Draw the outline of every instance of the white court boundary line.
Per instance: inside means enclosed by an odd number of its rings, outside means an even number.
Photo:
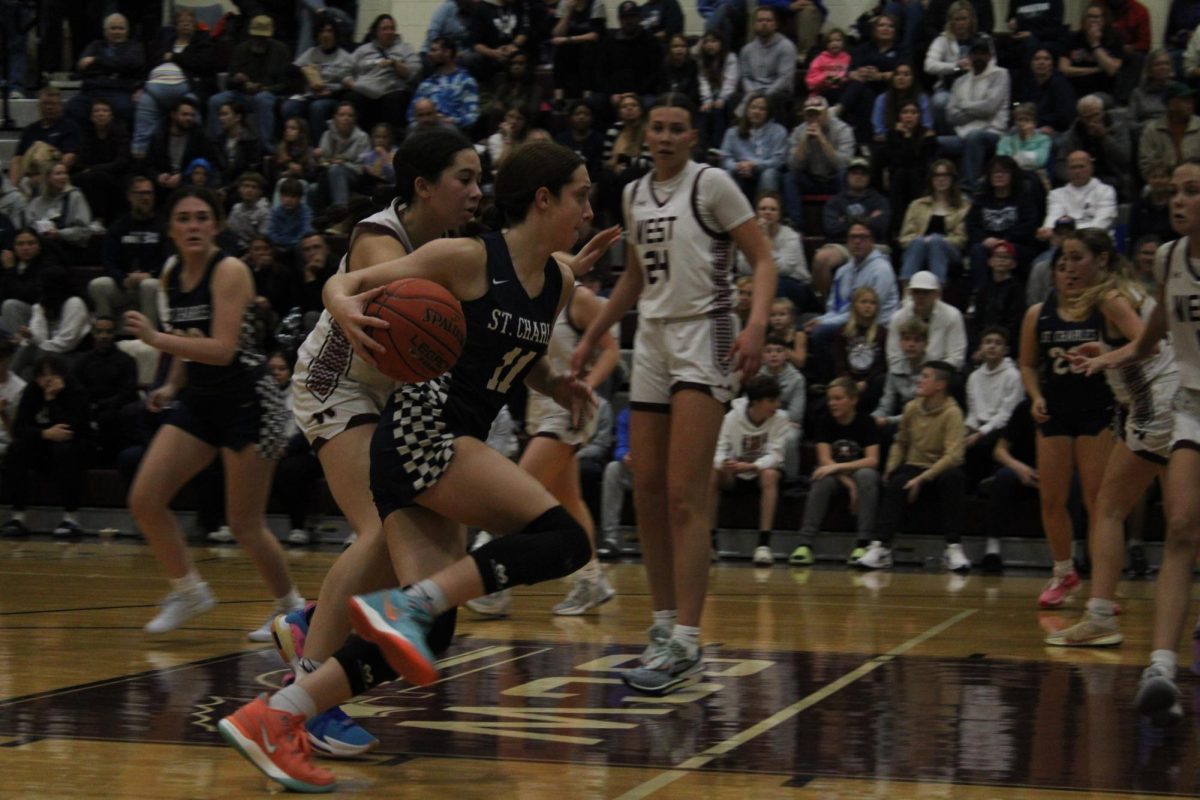
[[[641,800],[679,780],[692,774],[712,761],[778,726],[891,661],[976,613],[979,609],[967,609],[886,652],[864,663],[857,668],[780,711],[691,758],[618,796],[615,800]]]

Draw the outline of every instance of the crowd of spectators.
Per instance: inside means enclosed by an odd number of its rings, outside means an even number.
[[[608,30],[605,0],[443,0],[422,41],[406,41],[390,14],[374,18],[355,42],[356,4],[256,0],[208,27],[185,5],[160,29],[153,18],[63,8],[76,45],[69,68],[81,82],[69,100],[52,84],[40,87],[24,63],[9,68],[10,88],[37,97],[39,119],[24,130],[0,188],[0,326],[12,345],[3,374],[18,382],[64,371],[66,385],[92,395],[73,365],[121,353],[120,311],[133,307],[157,320],[157,276],[171,251],[157,210],[168,193],[186,183],[212,186],[225,201],[229,219],[221,244],[250,264],[258,290],[256,319],[266,347],[293,349],[320,311],[320,286],[335,266],[349,224],[390,197],[396,143],[411,131],[432,126],[456,127],[477,141],[487,176],[526,142],[550,138],[581,153],[593,178],[597,227],[621,222],[621,190],[653,165],[645,143],[646,110],[660,92],[684,93],[698,108],[696,159],[728,171],[754,203],[780,269],[779,316],[764,372],[778,384],[790,437],[779,458],[784,481],[801,479],[799,441],[829,427],[827,387],[836,386],[842,426],[850,399],[877,423],[885,451],[929,360],[971,429],[993,438],[1003,426],[994,415],[976,428],[969,379],[1002,366],[990,354],[1013,347],[1024,307],[1045,298],[1056,244],[1069,229],[1100,228],[1133,257],[1171,235],[1164,213],[1171,167],[1200,153],[1194,93],[1200,82],[1200,14],[1191,0],[1173,0],[1161,48],[1151,48],[1149,11],[1137,0],[1095,0],[1069,21],[1060,2],[1010,0],[1004,19],[994,19],[991,2],[879,3],[845,29],[829,27],[821,0],[700,1],[704,33],[688,37],[679,0],[624,0],[615,8],[616,28]],[[92,397],[87,450],[112,455],[144,426],[113,413],[116,400]],[[600,275],[601,289],[621,266],[619,253]],[[62,269],[93,268],[83,284]]]

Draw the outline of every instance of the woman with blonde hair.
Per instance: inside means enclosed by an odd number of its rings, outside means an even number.
[[[28,203],[25,222],[39,232],[45,243],[57,251],[70,264],[88,263],[88,257],[97,254],[99,249],[91,247],[93,237],[104,232],[104,227],[94,220],[93,213],[83,193],[71,184],[67,166],[61,161],[46,161],[41,168],[41,192]]]
[[[949,132],[945,111],[950,99],[950,88],[955,79],[971,70],[968,49],[978,33],[978,22],[975,10],[969,0],[956,0],[949,7],[946,14],[946,28],[930,45],[924,60],[924,70],[933,83],[933,111],[939,131]]]
[[[1086,287],[1071,306],[1078,315],[1089,315],[1097,308],[1104,317],[1102,340],[1073,347],[1067,354],[1073,369],[1086,368],[1090,375],[1102,370],[1119,406],[1116,441],[1109,453],[1090,519],[1089,548],[1092,563],[1091,594],[1084,616],[1077,624],[1047,637],[1045,643],[1058,646],[1114,646],[1123,640],[1115,615],[1116,590],[1124,563],[1124,520],[1156,478],[1164,477],[1172,440],[1172,401],[1179,386],[1179,372],[1170,340],[1162,336],[1157,343],[1157,353],[1150,358],[1116,368],[1108,368],[1113,357],[1101,355],[1123,347],[1141,335],[1157,303],[1132,276],[1127,261],[1118,253],[1106,231],[1087,229],[1067,235],[1060,248],[1072,278]]]
[[[860,286],[852,293],[847,324],[835,334],[832,345],[832,353],[835,377],[849,377],[854,383],[858,394],[864,395],[865,408],[874,408],[878,401],[887,372],[887,364],[885,348],[888,332],[886,327],[879,320],[879,298],[875,289],[869,286]]]
[[[951,268],[960,265],[967,240],[966,219],[972,205],[961,191],[958,181],[958,170],[953,161],[940,159],[933,163],[929,177],[929,194],[914,201],[906,212],[898,240],[904,252],[900,278],[905,282],[918,271],[929,270],[937,276],[942,286],[946,285]]]
[[[1042,522],[1053,560],[1053,574],[1038,598],[1040,608],[1058,608],[1081,584],[1072,559],[1073,526],[1067,508],[1073,474],[1078,471],[1082,500],[1090,519],[1095,519],[1097,498],[1111,445],[1112,393],[1102,379],[1071,370],[1068,348],[1102,340],[1107,321],[1095,303],[1080,300],[1088,286],[1081,276],[1078,254],[1070,257],[1061,251],[1054,265],[1054,289],[1045,302],[1028,308],[1021,329],[1019,361],[1022,382],[1030,401],[1030,413],[1037,426],[1036,443],[1038,482]],[[1075,240],[1070,252],[1087,250],[1080,240]]]

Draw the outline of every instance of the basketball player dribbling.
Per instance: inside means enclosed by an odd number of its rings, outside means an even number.
[[[249,267],[216,247],[215,239],[224,218],[220,204],[211,190],[188,186],[175,191],[166,208],[169,234],[178,254],[167,260],[160,284],[161,317],[168,330],[160,331],[142,313],[131,311],[124,316],[125,328],[144,342],[173,357],[168,379],[146,399],[151,410],[167,415],[144,456],[129,493],[130,512],[171,581],[171,589],[156,616],[144,628],[150,634],[169,632],[216,605],[216,598],[191,562],[180,525],[168,505],[181,488],[219,455],[226,478],[226,511],[229,525],[274,596],[277,614],[303,607],[303,601],[290,578],[280,544],[264,524],[273,470],[284,446],[288,413],[281,391],[266,369],[266,356],[256,347],[252,308],[255,292]],[[256,641],[269,640],[269,622],[249,635]]]
[[[408,543],[409,532],[397,531],[398,547],[410,546],[412,557],[393,570],[381,524],[369,491],[370,441],[395,382],[356,355],[340,326],[326,310],[299,350],[294,378],[294,410],[297,424],[318,454],[330,491],[356,536],[354,542],[339,556],[322,583],[320,599],[309,621],[302,612],[276,618],[274,626],[278,646],[296,673],[314,671],[342,645],[351,630],[345,602],[356,593],[411,583],[456,560],[464,551],[464,541],[450,538],[431,548],[423,537]],[[350,272],[400,257],[471,222],[480,201],[480,159],[469,141],[456,131],[439,129],[417,133],[405,140],[393,158],[398,196],[388,207],[357,223],[338,273]],[[310,742],[325,755],[355,756],[374,748],[379,742],[336,707],[307,721]],[[454,625],[453,611],[440,624],[431,646],[438,652],[448,646]]]
[[[654,171],[625,188],[624,205],[629,237],[627,264],[603,312],[592,322],[573,355],[572,366],[580,370],[601,336],[637,302],[639,323],[634,346],[630,399],[630,450],[633,458],[634,498],[643,557],[651,589],[653,621],[639,667],[623,672],[625,683],[640,691],[662,695],[695,682],[703,672],[699,638],[709,567],[708,497],[709,473],[726,404],[737,394],[737,372],[748,378],[757,372],[770,308],[775,297],[776,271],[769,245],[745,196],[725,172],[699,165],[690,159],[697,137],[694,108],[686,96],[670,93],[661,96],[649,112],[645,139],[654,159]],[[753,268],[753,303],[746,328],[738,332],[731,281],[736,247],[742,251]]]
[[[310,620],[303,611],[276,618],[274,632],[278,647],[295,672],[313,672],[343,644],[350,629],[345,603],[353,594],[417,582],[463,555],[465,537],[432,540],[403,528],[395,534],[397,545],[410,555],[393,570],[379,517],[369,491],[370,440],[395,382],[356,355],[341,328],[326,310],[299,351],[294,381],[296,423],[318,453],[330,490],[356,535],[354,543],[340,555],[324,581]],[[470,223],[480,202],[480,161],[471,143],[455,130],[438,129],[415,134],[405,140],[392,160],[397,178],[397,196],[393,204],[357,223],[339,272],[348,272],[401,257]],[[378,740],[336,707],[307,721],[310,742],[326,756],[355,756],[374,748]],[[449,646],[454,628],[454,608],[436,622],[429,641],[435,654]],[[588,266],[603,252],[614,233],[610,231],[597,236],[576,259]]]
[[[447,375],[421,384],[400,384],[388,402],[371,443],[371,488],[387,536],[389,554],[397,569],[412,553],[393,546],[403,528],[427,538],[429,548],[459,537],[462,525],[486,527],[501,536],[405,590],[387,589],[350,599],[355,635],[319,668],[269,698],[261,697],[220,721],[220,732],[258,769],[291,789],[328,792],[334,785],[333,774],[313,764],[303,721],[399,674],[418,685],[432,682],[438,673],[426,639],[435,617],[467,600],[512,585],[535,583],[571,574],[588,562],[592,549],[585,531],[538,481],[484,443],[490,424],[518,381],[554,398],[580,423],[590,409],[591,389],[566,373],[553,374],[544,356],[554,321],[570,296],[574,275],[550,256],[573,245],[592,214],[588,196],[591,185],[582,158],[557,144],[533,142],[515,152],[496,175],[496,201],[510,227],[502,233],[433,242],[398,260],[332,277],[325,287],[326,305],[356,351],[369,365],[381,348],[364,329],[387,324],[362,312],[387,284],[404,277],[424,278],[441,284],[462,301],[468,336],[459,361]]]

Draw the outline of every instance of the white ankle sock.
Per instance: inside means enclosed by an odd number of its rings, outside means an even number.
[[[677,616],[677,612],[674,608],[669,610],[657,610],[652,612],[654,627],[669,627],[673,628],[675,624]]]
[[[1094,616],[1109,620],[1114,616],[1114,602],[1111,600],[1093,597],[1087,601],[1087,612]]]
[[[1070,558],[1062,561],[1054,561],[1053,574],[1056,577],[1064,577],[1074,571],[1074,563]]]
[[[64,512],[63,517],[63,521],[76,525],[80,524],[76,515],[74,512]]]
[[[186,592],[191,591],[199,587],[202,582],[201,577],[194,568],[189,573],[182,577],[177,579],[170,579],[171,589],[177,592]]]
[[[404,593],[414,596],[426,606],[431,618],[435,618],[448,610],[447,602],[444,594],[438,585],[430,579],[424,579],[410,586]]]
[[[14,510],[11,514],[11,520],[17,522],[24,523],[26,520],[26,513],[23,511],[18,511]]]
[[[675,624],[672,633],[672,639],[677,640],[684,644],[690,657],[698,651],[700,628]]]
[[[275,611],[283,613],[303,607],[305,600],[298,592],[293,585],[284,596],[276,598],[275,603]]]
[[[599,579],[600,575],[600,564],[594,557],[579,570],[577,574],[580,579],[593,582]]]
[[[1000,554],[1001,548],[1000,540],[994,537],[990,537],[987,539],[986,550],[986,554]]]
[[[300,716],[305,719],[311,718],[317,714],[317,709],[312,697],[298,684],[294,683],[276,693],[268,700],[268,707],[295,715]]]
[[[1151,665],[1156,665],[1161,667],[1173,681],[1175,676],[1177,667],[1177,654],[1172,650],[1154,650],[1151,654],[1150,661]]]

